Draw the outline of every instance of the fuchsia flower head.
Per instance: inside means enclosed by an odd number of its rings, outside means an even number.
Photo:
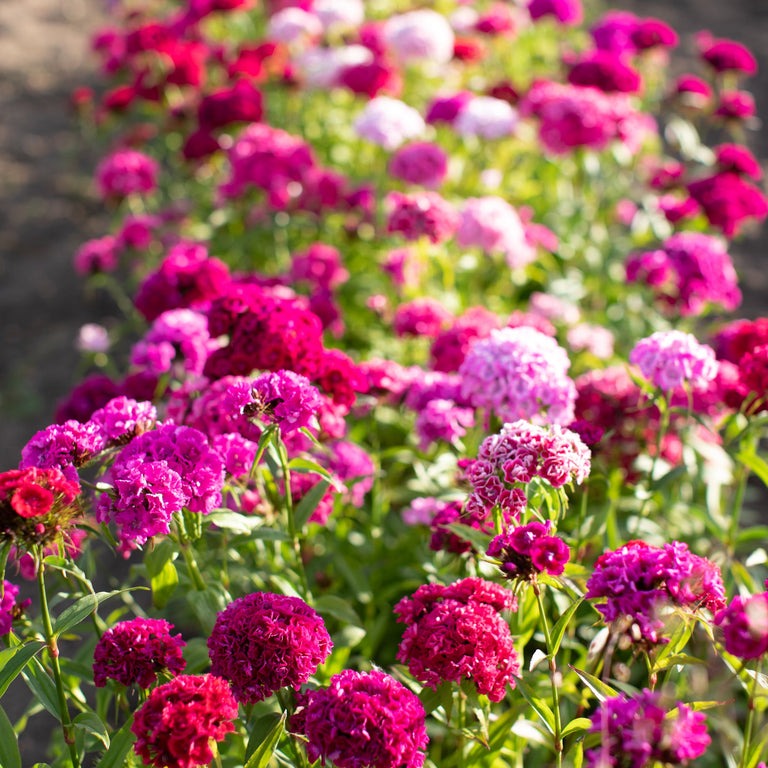
[[[119,200],[133,194],[145,194],[153,191],[157,185],[157,176],[159,172],[159,167],[154,159],[136,150],[130,149],[118,149],[101,161],[96,171],[96,180],[99,191],[103,198],[113,198]]]
[[[714,622],[722,631],[727,652],[743,659],[757,659],[768,651],[768,593],[764,592],[744,598],[737,596],[722,610],[715,615]]]
[[[701,32],[697,37],[697,41],[701,58],[718,74],[729,71],[751,75],[757,74],[757,62],[753,54],[746,46],[733,40],[716,38],[707,32]]]
[[[426,237],[433,243],[443,242],[453,235],[459,223],[459,217],[453,205],[436,192],[424,192],[407,193],[393,192],[388,195],[387,202],[390,209],[387,224],[387,232],[398,233],[410,241],[417,240],[421,237]]]
[[[236,700],[243,703],[255,703],[263,700],[288,685],[296,690],[311,677],[330,654],[333,645],[321,617],[300,598],[264,592],[255,592],[234,600],[218,616],[208,641],[209,655],[211,659],[211,672],[229,681]]]
[[[436,144],[425,142],[414,142],[401,148],[392,156],[389,166],[389,171],[392,176],[407,183],[419,185],[429,188],[437,188],[443,181],[448,171],[448,159],[446,153]]]
[[[407,625],[396,658],[409,666],[410,673],[434,690],[443,681],[459,683],[464,679],[473,681],[479,694],[485,694],[493,701],[500,701],[519,673],[519,663],[508,624],[500,615],[500,611],[516,610],[517,603],[512,592],[491,582],[472,576],[447,586],[429,584],[419,587],[413,595],[400,600],[394,609],[399,621]]]
[[[260,415],[278,424],[283,434],[308,426],[321,407],[322,403],[321,395],[316,387],[312,386],[306,377],[288,370],[264,373],[256,377],[250,384],[249,401],[243,405],[246,415]]]
[[[331,677],[327,688],[308,691],[298,696],[298,707],[289,724],[291,731],[305,736],[307,753],[311,762],[332,760],[337,768],[421,768],[425,759],[424,750],[428,742],[424,708],[417,696],[392,677],[378,670],[365,673],[345,670]]]
[[[552,17],[562,24],[571,25],[576,25],[581,24],[583,17],[583,10],[581,0],[531,0],[527,8],[532,20],[536,20],[548,16]]]
[[[570,556],[569,548],[561,538],[550,535],[551,522],[542,523],[535,521],[511,529],[497,536],[490,542],[486,554],[499,562],[500,571],[509,579],[530,579],[534,574],[545,572],[554,576],[561,575]]]
[[[227,734],[236,730],[232,721],[238,716],[237,704],[225,680],[209,674],[201,675],[181,675],[151,691],[146,701],[135,714],[131,730],[137,738],[134,749],[146,765],[156,768],[193,768],[210,764],[214,757],[210,741],[222,741]]]
[[[441,14],[429,9],[420,9],[389,17],[385,24],[383,32],[385,43],[396,59],[403,62],[427,61],[437,64],[446,64],[453,57],[454,33],[446,18]]]

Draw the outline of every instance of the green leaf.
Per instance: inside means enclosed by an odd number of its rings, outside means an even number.
[[[578,717],[567,724],[563,729],[561,735],[564,738],[574,734],[581,734],[589,730],[592,724],[591,719],[584,717]]]
[[[38,659],[33,657],[30,663],[22,673],[22,676],[30,690],[40,703],[57,721],[61,722],[61,717],[55,683],[42,664]]]
[[[161,609],[165,607],[176,590],[179,582],[179,578],[175,563],[168,558],[165,562],[160,572],[151,577],[152,601],[154,607]]]
[[[569,622],[583,601],[583,597],[572,603],[561,615],[551,631],[551,640],[552,644],[551,653],[554,657],[558,652]]]
[[[221,509],[213,511],[205,517],[205,521],[215,525],[220,529],[229,531],[237,535],[248,535],[255,529],[263,526],[263,521],[258,515],[248,516],[242,514],[234,511]]]
[[[83,621],[86,617],[95,612],[100,604],[111,597],[130,591],[130,589],[119,589],[108,592],[101,592],[93,594],[88,594],[79,599],[63,611],[56,619],[53,623],[53,629],[54,635],[59,635],[73,628]]]
[[[330,486],[330,482],[326,480],[321,480],[310,489],[302,498],[294,510],[296,528],[300,530],[302,529],[318,506]]]
[[[575,667],[570,667],[588,688],[593,692],[600,702],[604,701],[608,698],[612,698],[618,696],[618,691],[607,684],[595,676]]]
[[[669,641],[660,648],[653,659],[653,670],[657,671],[660,667],[669,657],[679,655],[682,650],[687,644],[691,636],[694,624],[684,620],[680,620],[677,626],[669,637]]]
[[[11,723],[2,707],[0,707],[0,765],[3,768],[22,768],[21,756],[18,745],[17,737],[14,731]]]
[[[269,730],[261,742],[251,753],[243,767],[245,768],[267,768],[271,758],[283,733],[287,713],[283,712]],[[248,751],[250,752],[251,745],[249,740]],[[270,715],[269,717],[275,718],[277,715]]]
[[[95,712],[82,712],[73,718],[73,722],[76,728],[79,728],[87,734],[91,734],[103,744],[105,749],[109,748],[110,740],[106,724],[102,720]]]
[[[662,671],[678,665],[702,665],[708,663],[704,660],[687,654],[674,654],[661,660],[657,659],[654,668],[657,671]]]
[[[4,695],[11,683],[20,673],[29,662],[31,658],[37,654],[46,644],[42,641],[32,641],[23,645],[3,650],[0,654],[0,698]]]
[[[361,619],[351,605],[346,600],[334,595],[323,595],[315,600],[313,608],[321,614],[327,614],[349,625],[360,627],[364,626]]]
[[[109,747],[97,764],[96,768],[124,768],[126,760],[134,742],[134,735],[131,730],[131,726],[133,721],[132,715],[127,722],[112,737],[110,741]]]
[[[305,474],[316,474],[335,484],[336,481],[329,471],[314,461],[304,458],[297,457],[290,460],[288,467],[290,471]]]
[[[175,543],[169,539],[163,539],[155,544],[152,548],[147,551],[144,557],[144,561],[148,576],[152,578],[160,574],[167,563],[178,554]]]
[[[521,678],[516,679],[518,689],[528,703],[535,711],[551,735],[555,735],[555,716],[551,709],[545,701],[536,695],[532,687],[525,681]]]
[[[487,549],[492,537],[470,526],[459,523],[453,523],[442,527],[446,528],[461,539],[471,544],[476,551],[484,553]]]
[[[737,453],[736,458],[762,480],[763,483],[768,486],[768,463],[754,452],[754,450],[747,450],[745,449]]]

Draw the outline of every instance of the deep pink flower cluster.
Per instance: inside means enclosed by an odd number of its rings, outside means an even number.
[[[428,142],[415,142],[402,147],[393,154],[389,164],[389,172],[392,177],[410,184],[418,185],[433,189],[441,185],[448,171],[448,159],[446,154],[439,145]]]
[[[328,460],[328,469],[346,485],[345,495],[353,505],[359,507],[363,504],[365,495],[373,486],[374,478],[376,470],[371,456],[362,448],[356,444],[348,441],[337,440],[329,445],[331,454]]]
[[[627,62],[623,56],[611,51],[598,49],[583,54],[567,62],[569,64],[568,81],[571,85],[594,87],[605,93],[623,93],[634,94],[639,92],[642,88],[642,82],[639,73]]]
[[[636,343],[630,354],[629,361],[638,366],[644,377],[655,386],[668,393],[686,384],[695,389],[703,389],[717,375],[717,364],[714,351],[711,347],[701,344],[690,334],[674,330],[656,332]]]
[[[386,199],[389,210],[387,222],[387,232],[401,234],[407,241],[415,241],[422,237],[426,237],[433,243],[443,242],[453,236],[459,223],[459,217],[452,204],[435,192],[427,191],[407,193],[391,192]]]
[[[126,686],[136,684],[141,688],[147,689],[155,682],[159,673],[166,671],[174,675],[182,673],[186,665],[181,649],[186,645],[180,634],[172,635],[173,625],[164,619],[137,618],[116,623],[102,635],[95,648],[93,666],[95,687],[105,687],[107,679],[112,679]]]
[[[73,480],[78,478],[74,468],[83,466],[106,447],[107,439],[99,425],[92,422],[81,423],[75,420],[68,420],[61,424],[53,424],[38,432],[22,447],[19,469],[36,468],[59,468]]]
[[[738,233],[743,221],[750,219],[761,221],[768,216],[768,200],[762,190],[740,172],[730,170],[718,172],[712,175],[690,182],[686,187],[691,198],[700,206],[711,225],[720,229],[726,237],[731,237]],[[725,94],[721,94],[721,98],[725,98]]]
[[[96,170],[96,180],[99,192],[103,198],[115,198],[119,200],[132,194],[142,194],[151,192],[156,188],[159,169],[156,160],[136,150],[125,148],[116,150],[101,161]]]
[[[643,281],[651,287],[658,301],[663,308],[669,307],[683,316],[700,315],[711,304],[727,310],[735,310],[742,301],[736,271],[724,244],[717,238],[702,233],[681,232],[667,239],[659,250],[631,254],[626,263],[627,279],[631,282]]]
[[[330,654],[333,645],[321,617],[300,598],[264,592],[255,592],[234,600],[217,617],[215,625],[208,640],[211,672],[229,681],[235,698],[242,703],[254,703],[264,700],[282,688],[290,686],[296,690],[311,677]]]
[[[136,436],[153,428],[157,421],[157,410],[153,404],[144,400],[140,402],[124,396],[118,396],[94,412],[91,417],[90,422],[99,428],[107,445],[115,445],[127,442]]]
[[[425,723],[425,711],[418,697],[392,677],[378,670],[363,673],[350,670],[345,670],[332,676],[326,688],[308,691],[298,696],[298,707],[289,724],[291,731],[305,736],[307,753],[311,762],[321,760],[323,765],[329,760],[339,768],[422,768],[428,739]]]
[[[108,273],[113,271],[118,267],[120,253],[118,240],[112,235],[106,235],[99,238],[89,239],[80,246],[74,255],[74,269],[80,276],[87,276],[99,273]]]
[[[430,349],[431,367],[436,371],[448,373],[458,371],[465,358],[467,353],[475,340],[488,337],[492,330],[500,328],[502,324],[501,319],[494,313],[481,306],[470,308],[455,320],[451,326],[437,335]]]
[[[673,711],[667,711],[660,693],[645,689],[630,697],[620,696],[604,700],[592,716],[591,733],[600,734],[600,745],[586,751],[587,765],[591,768],[644,768],[650,764],[685,765],[704,754],[711,741],[706,729],[706,716],[679,701]]]
[[[182,241],[171,247],[158,268],[145,278],[138,290],[134,303],[139,312],[149,321],[155,320],[161,313],[171,309],[204,306],[220,294],[229,281],[230,277],[227,265],[219,259],[210,257],[205,246],[198,243]]]
[[[577,25],[581,23],[583,18],[583,9],[581,4],[581,0],[531,0],[528,6],[528,11],[532,20],[537,20],[544,17],[550,16],[556,19],[560,23],[568,25]]]
[[[491,582],[471,576],[450,585],[429,584],[419,587],[413,595],[400,600],[394,609],[399,621],[407,625],[397,654],[398,660],[408,664],[410,673],[433,690],[442,682],[460,682],[465,679],[473,681],[478,693],[487,695],[494,702],[504,698],[508,686],[514,687],[514,679],[519,673],[519,663],[508,624],[498,613],[517,609],[513,593]]]
[[[529,579],[537,573],[545,572],[554,576],[561,575],[570,557],[570,550],[563,540],[550,534],[551,522],[542,523],[534,521],[524,525],[515,527],[497,536],[490,542],[486,554],[497,561],[503,574],[509,579]]]
[[[415,429],[420,441],[420,449],[424,451],[435,442],[442,441],[452,444],[461,439],[475,424],[474,409],[458,405],[454,400],[448,399],[436,398],[428,401],[418,414],[415,424]]]
[[[397,307],[393,321],[393,329],[398,336],[422,336],[437,337],[440,333],[452,320],[454,316],[443,305],[440,301],[427,297],[407,302]]]
[[[456,241],[460,247],[477,247],[489,254],[502,253],[509,267],[514,269],[524,266],[535,259],[536,251],[527,240],[525,227],[517,211],[502,198],[495,196],[469,198],[464,201],[456,234]]]
[[[462,394],[473,406],[487,409],[504,421],[526,419],[536,423],[566,424],[573,420],[573,410],[576,394],[575,385],[567,374],[570,363],[567,353],[551,338],[531,328],[504,328],[492,331],[488,338],[476,341],[467,354],[459,370]]]
[[[753,76],[757,71],[757,61],[749,49],[741,43],[728,39],[719,39],[706,32],[702,32],[697,37],[697,41],[701,58],[718,74],[726,72],[735,72]]]
[[[493,534],[494,524],[492,516],[486,505],[476,503],[471,499],[463,505],[460,501],[442,502],[435,505],[434,514],[429,522],[432,532],[429,545],[431,550],[449,552],[457,555],[473,551],[477,548],[469,541],[450,530],[449,525],[459,524],[489,535]],[[517,517],[525,506],[525,497],[521,493],[522,501],[516,508],[514,504],[520,500],[511,495],[499,502],[506,519],[515,513],[509,510],[514,507]]]
[[[631,630],[634,626],[644,642],[654,644],[668,642],[662,635],[670,618],[669,609],[680,608],[695,612],[704,607],[714,613],[725,607],[725,591],[719,567],[709,560],[692,554],[686,544],[677,541],[658,547],[634,539],[613,552],[609,551],[600,556],[587,583],[586,597],[590,599],[605,598],[606,602],[595,605],[607,623],[613,623],[620,632],[635,636]]]
[[[715,625],[720,627],[727,652],[743,659],[751,659],[758,658],[768,651],[768,591],[744,597],[737,596],[722,610],[717,613],[714,618]]]
[[[151,691],[146,701],[135,714],[131,729],[137,738],[134,749],[146,765],[156,768],[195,768],[210,764],[214,757],[210,741],[222,741],[227,734],[236,730],[232,721],[238,716],[237,704],[225,680],[209,674],[201,675],[181,675]]]
[[[250,382],[250,390],[247,394],[248,400],[241,405],[247,415],[257,416],[277,424],[283,434],[308,426],[322,405],[321,395],[307,378],[291,371],[282,371],[260,374]]]
[[[713,339],[713,343],[719,358],[738,365],[743,356],[757,347],[768,344],[768,317],[759,317],[753,320],[741,319],[730,322],[720,329]]]
[[[345,282],[349,276],[348,272],[342,265],[341,255],[337,248],[321,242],[316,242],[303,249],[292,254],[289,276],[292,282],[305,282],[317,289],[325,291],[330,291]]]
[[[31,600],[27,599],[20,603],[16,602],[19,592],[19,587],[6,580],[3,580],[0,598],[0,636],[6,636],[11,630],[13,621],[20,617],[24,609],[31,604]]]
[[[588,477],[590,470],[590,451],[576,433],[559,425],[540,427],[523,420],[504,424],[498,433],[485,438],[478,449],[478,464],[473,465],[473,471],[470,480],[474,486],[487,488],[489,482],[486,474],[498,477],[507,483],[528,483],[536,477],[543,479],[556,489],[570,483],[580,484]]]

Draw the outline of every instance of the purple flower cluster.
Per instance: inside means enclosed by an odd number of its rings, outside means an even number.
[[[464,436],[468,430],[475,426],[474,409],[461,406],[451,399],[436,398],[429,400],[419,412],[415,424],[415,429],[419,439],[420,450],[425,451],[433,444],[440,441],[454,444]]]
[[[645,768],[650,764],[685,765],[704,754],[711,741],[707,732],[705,715],[680,702],[671,711],[667,711],[660,693],[645,689],[631,697],[621,696],[605,699],[592,716],[590,733],[600,734],[600,746],[587,750],[585,754],[589,768]]]
[[[326,688],[308,691],[298,696],[298,707],[290,722],[290,730],[306,737],[308,755],[311,762],[322,760],[323,766],[328,760],[340,768],[421,768],[425,759],[424,750],[428,742],[425,721],[425,711],[418,697],[389,675],[376,669],[367,673],[345,670],[332,676]]]
[[[234,600],[218,616],[208,641],[212,673],[229,681],[235,698],[242,703],[254,703],[264,700],[283,687],[290,686],[296,690],[309,679],[330,654],[332,643],[321,617],[300,598],[257,591]]]
[[[498,561],[502,573],[509,579],[529,579],[537,573],[545,572],[554,576],[561,575],[570,557],[569,549],[563,540],[550,534],[551,524],[548,520],[546,524],[535,521],[514,528],[495,537],[490,543],[486,553],[490,557]]]
[[[144,689],[150,687],[156,680],[159,673],[166,671],[174,675],[182,673],[186,665],[181,649],[186,645],[180,634],[170,635],[174,625],[162,619],[138,618],[120,622],[111,627],[101,636],[94,650],[93,672],[95,687],[104,687],[108,678],[127,686],[135,684]]]
[[[739,306],[741,298],[736,271],[723,243],[717,238],[700,233],[682,232],[667,239],[659,250],[631,254],[626,263],[627,279],[631,282],[643,281],[650,286],[662,307],[668,307],[683,316],[700,315],[709,304],[716,305],[731,311]]]
[[[214,757],[211,741],[222,741],[227,734],[236,730],[232,721],[238,716],[237,704],[224,680],[209,674],[201,675],[181,675],[152,690],[144,704],[135,713],[131,730],[137,739],[133,749],[146,765],[156,768],[195,768],[210,764]]]
[[[410,673],[433,690],[442,682],[460,683],[463,679],[472,680],[479,694],[485,694],[493,701],[503,700],[508,686],[514,687],[514,678],[519,672],[519,664],[509,626],[498,612],[517,609],[513,593],[491,582],[471,576],[450,585],[429,584],[419,587],[413,595],[400,600],[394,609],[399,621],[407,625],[396,658],[409,666]]]
[[[566,424],[573,420],[573,411],[576,394],[575,385],[567,374],[570,363],[567,353],[551,338],[530,327],[494,329],[488,338],[479,340],[470,348],[459,370],[462,395],[475,407],[486,408],[503,421],[527,419],[535,423]]]
[[[713,348],[698,342],[693,335],[675,330],[657,332],[639,341],[631,351],[629,361],[639,367],[643,376],[655,386],[667,393],[687,384],[694,389],[703,389],[716,377],[718,366]]]
[[[590,599],[605,598],[605,602],[595,606],[607,622],[615,624],[619,631],[629,633],[635,626],[642,641],[653,644],[667,642],[662,634],[670,617],[669,609],[680,608],[695,611],[703,607],[714,613],[725,606],[724,587],[719,567],[707,559],[692,554],[685,543],[674,542],[658,547],[634,539],[613,552],[609,551],[600,556],[587,583],[586,597]]]
[[[728,652],[743,659],[751,659],[758,658],[768,651],[768,591],[744,597],[737,596],[722,610],[715,615],[714,622],[723,633],[725,647]]]

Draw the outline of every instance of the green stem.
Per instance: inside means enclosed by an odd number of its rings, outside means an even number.
[[[739,528],[741,510],[746,489],[749,471],[745,466],[740,464],[736,471],[736,481],[731,509],[730,524],[727,545],[729,556],[734,557]]]
[[[553,742],[556,758],[556,768],[561,768],[563,756],[562,725],[560,708],[559,691],[557,677],[557,669],[550,628],[544,606],[542,593],[537,582],[533,581],[532,586],[537,603],[546,643],[553,703],[554,726]]]
[[[196,590],[201,592],[206,590],[206,585],[199,568],[190,543],[183,517],[183,513],[179,513],[176,517],[177,538],[180,550],[186,566],[188,574]]]
[[[748,712],[745,727],[743,746],[738,768],[746,768],[748,763],[753,735],[755,730],[756,710],[755,702],[757,694],[758,680],[760,676],[761,663],[759,659],[756,665],[755,672],[748,701]]]
[[[74,727],[68,709],[59,659],[59,652],[56,635],[54,634],[47,597],[44,574],[44,560],[42,551],[37,551],[38,564],[37,575],[41,613],[45,638],[57,694],[59,712],[61,720],[63,736],[69,752],[72,768],[80,768],[80,763],[75,743]]]

